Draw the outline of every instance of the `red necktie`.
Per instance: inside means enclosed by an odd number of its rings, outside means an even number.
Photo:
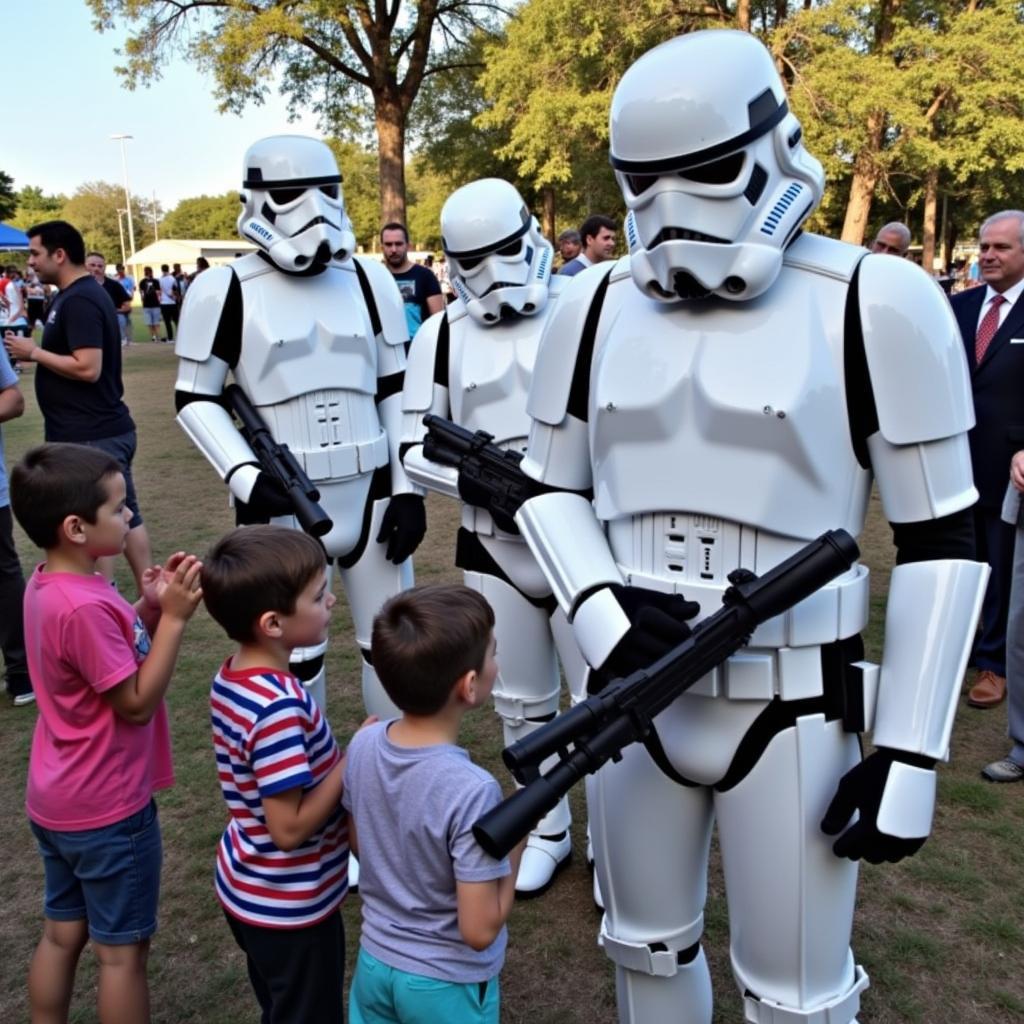
[[[999,327],[999,307],[1007,300],[1001,295],[996,295],[991,301],[990,307],[982,319],[977,330],[975,347],[976,365],[980,365],[989,346]]]

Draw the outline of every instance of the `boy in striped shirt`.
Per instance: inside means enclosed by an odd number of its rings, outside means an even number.
[[[211,692],[211,715],[218,776],[231,817],[218,848],[215,888],[234,938],[246,955],[249,976],[265,1020],[280,1024],[341,1024],[343,1017],[344,932],[339,907],[347,892],[348,846],[345,815],[340,804],[344,758],[320,709],[287,668],[292,649],[325,641],[334,597],[327,585],[324,551],[316,540],[302,532],[275,526],[247,526],[229,533],[213,547],[203,567],[204,600],[211,615],[240,646],[215,676]]]

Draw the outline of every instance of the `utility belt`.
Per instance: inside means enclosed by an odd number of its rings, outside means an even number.
[[[312,451],[291,450],[294,456],[312,481],[342,480],[368,474],[381,467],[387,465],[390,459],[390,454],[387,436],[383,430],[372,440],[344,443]]]
[[[793,607],[759,626],[752,635],[749,646],[753,648],[797,648],[823,645],[860,632],[867,626],[869,609],[869,573],[867,567],[859,564]],[[715,582],[709,583],[689,579],[676,581],[652,574],[636,571],[620,565],[620,569],[627,585],[664,593],[680,593],[686,598],[700,604],[701,613],[696,622],[719,609],[727,584]]]
[[[776,648],[745,648],[714,669],[687,691],[686,698],[713,698],[737,701],[790,702],[822,698],[827,719],[843,721],[846,732],[864,732],[872,727],[877,696],[880,667],[864,659],[863,643],[859,634],[819,646]]]

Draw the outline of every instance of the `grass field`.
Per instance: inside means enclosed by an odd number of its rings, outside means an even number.
[[[900,865],[863,869],[853,949],[873,979],[860,1016],[861,1024],[996,1024],[1024,1019],[1024,787],[986,785],[977,777],[980,765],[1006,752],[1004,709],[979,713],[961,709],[950,766],[942,768],[936,833],[918,856]],[[233,944],[212,892],[214,847],[226,821],[211,753],[207,707],[208,679],[230,647],[201,609],[190,627],[169,696],[178,784],[159,798],[165,849],[160,929],[154,940],[150,976],[155,1020],[164,1024],[246,1024],[259,1020],[241,956]],[[511,917],[509,953],[503,977],[503,1020],[512,1024],[590,1024],[615,1021],[612,967],[594,943],[600,919],[590,900],[590,875],[579,855],[543,900],[517,904]],[[134,473],[157,557],[181,547],[200,552],[232,524],[222,485],[173,421],[174,356],[170,345],[139,344],[126,351],[124,376],[129,404],[139,427],[140,449]],[[22,796],[35,709],[15,709],[5,702],[0,707],[0,851],[3,909],[0,919],[0,1024],[27,1020],[24,974],[41,926],[42,868],[24,817]],[[343,743],[362,717],[357,663],[344,599],[335,609],[328,666],[328,714],[336,734]],[[727,915],[723,887],[716,860],[707,912],[706,944],[715,980],[717,1023],[743,1019],[729,969]],[[415,560],[418,580],[457,580],[452,561],[456,516],[451,503],[428,501],[429,533]],[[873,571],[874,628],[868,638],[870,654],[877,659],[891,547],[875,501],[861,547]],[[500,731],[496,717],[483,711],[468,719],[463,742],[500,780]],[[21,379],[28,406],[24,418],[4,426],[9,464],[43,436],[29,372]],[[92,955],[84,954],[71,1020],[95,1021]],[[359,897],[352,896],[344,909],[351,964],[358,937]],[[582,804],[575,793],[576,849],[582,853]],[[24,566],[33,565],[37,554],[19,533]]]

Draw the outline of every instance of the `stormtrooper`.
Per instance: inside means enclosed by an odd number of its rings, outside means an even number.
[[[349,601],[362,660],[363,696],[367,712],[383,716],[396,713],[377,680],[369,659],[372,618],[386,598],[412,585],[411,554],[426,532],[422,495],[408,481],[397,451],[408,338],[401,298],[390,274],[381,264],[354,256],[355,240],[344,207],[339,169],[329,148],[317,139],[278,135],[255,142],[245,155],[240,235],[258,245],[257,252],[197,276],[185,296],[176,348],[179,366],[175,392],[179,424],[227,484],[241,523],[269,521],[297,527],[286,492],[261,467],[220,400],[230,373],[262,417],[276,442],[286,443],[320,493],[320,502],[334,525],[321,539],[332,566],[336,564]],[[324,706],[324,645],[294,651],[292,669],[320,705]]]
[[[868,620],[868,572],[860,564],[754,632],[748,644],[663,711],[650,738],[588,780],[588,808],[605,908],[600,940],[615,969],[621,1022],[706,1024],[712,1020],[710,977],[700,944],[710,833],[717,820],[729,905],[732,967],[748,1021],[758,1024],[849,1024],[869,980],[849,949],[858,860],[897,860],[916,851],[930,832],[936,793],[935,762],[947,758],[955,706],[988,571],[974,560],[967,509],[976,500],[966,438],[974,418],[965,362],[952,314],[937,287],[918,267],[800,231],[823,194],[822,168],[807,152],[770,55],[751,34],[706,30],[669,41],[641,57],[619,81],[610,111],[610,158],[627,207],[629,257],[579,274],[563,292],[541,339],[528,406],[533,420],[523,469],[548,489],[523,503],[515,520],[542,568],[593,672],[590,688],[649,663],[687,635],[691,625],[720,608],[729,573],[741,566],[760,575],[829,528],[862,529],[873,478],[896,542],[881,666],[866,662],[859,634]],[[874,751],[862,759],[858,734],[873,729]]]
[[[455,469],[425,459],[422,448],[424,414],[433,412],[473,431],[486,429],[502,447],[523,451],[529,430],[526,400],[542,329],[556,307],[563,280],[551,277],[553,251],[515,188],[501,179],[482,179],[458,189],[447,200],[441,212],[442,239],[456,300],[448,309],[431,317],[418,331],[410,355],[403,398],[403,444],[405,466],[412,481],[452,497],[473,500]],[[486,509],[465,503],[457,542],[456,563],[464,571],[465,584],[485,595],[495,612],[500,672],[493,694],[507,745],[530,733],[557,714],[560,694],[559,657],[573,692],[581,696],[587,672],[564,614],[558,608],[549,585],[512,522],[497,523]],[[541,894],[570,859],[570,811],[565,798],[531,832],[516,881],[516,892],[523,897]]]

